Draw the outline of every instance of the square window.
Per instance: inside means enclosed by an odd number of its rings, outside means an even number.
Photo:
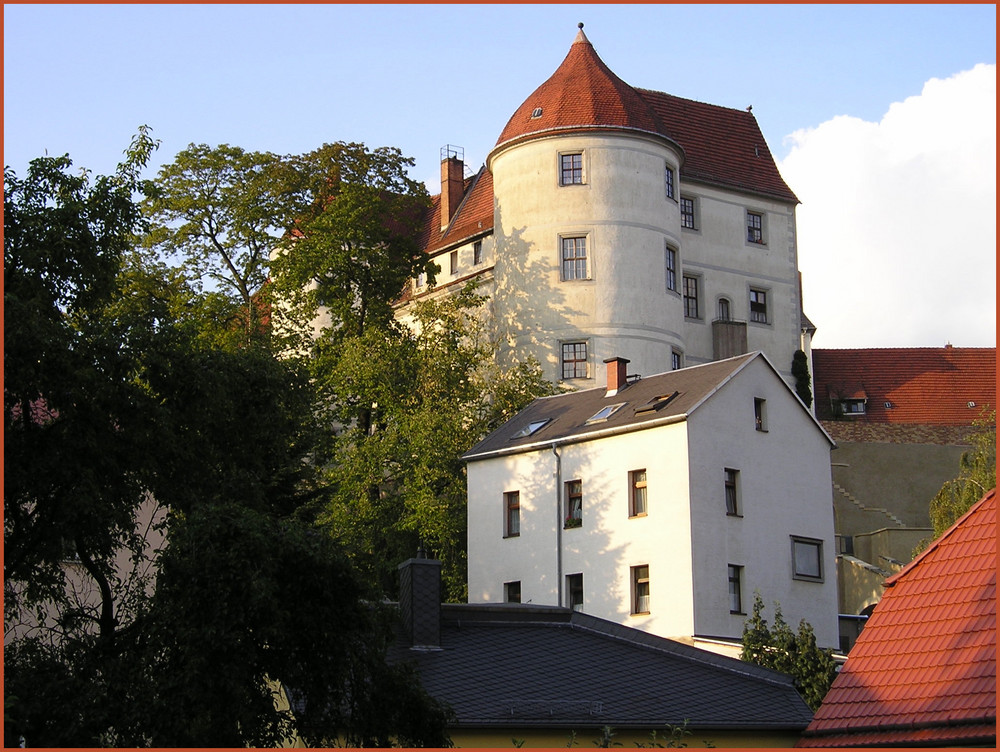
[[[747,222],[747,241],[756,244],[765,244],[764,229],[764,219],[763,214],[755,212],[748,211],[746,216]]]
[[[767,432],[766,400],[761,398],[754,398],[755,427],[757,431]]]
[[[520,526],[519,491],[513,491],[511,492],[505,492],[503,496],[504,500],[505,519],[504,528],[504,537],[519,537]]]
[[[725,493],[726,509],[727,515],[736,516],[740,516],[739,491],[739,470],[726,468],[724,472],[725,478]]]
[[[698,278],[686,276],[683,279],[683,284],[684,314],[686,318],[699,318],[699,301]]]
[[[758,323],[768,323],[767,302],[767,294],[764,290],[751,289],[749,294],[750,310],[750,321]]]
[[[563,281],[588,279],[586,237],[561,237],[561,257],[562,277]]]
[[[504,582],[504,602],[509,603],[521,603],[521,581]]]
[[[583,578],[583,573],[574,573],[566,576],[567,606],[573,610],[582,611],[584,603]]]
[[[569,528],[582,527],[582,480],[572,480],[565,483],[566,512],[564,528]]]
[[[629,517],[645,516],[647,513],[647,478],[645,469],[631,471],[629,474]]]
[[[650,611],[650,592],[649,569],[648,564],[639,566],[631,567],[632,614],[648,614]]]
[[[696,229],[695,204],[695,200],[691,198],[687,198],[682,196],[680,200],[680,204],[681,224],[682,228],[691,229]]]
[[[743,566],[729,564],[728,567],[728,581],[729,591],[730,613],[735,614],[743,614],[742,595]]]
[[[822,564],[822,540],[791,536],[792,547],[793,579],[816,581],[823,581]]]
[[[483,263],[483,254],[482,241],[475,241],[473,245],[473,261],[474,265],[479,265]]]
[[[677,273],[677,250],[668,246],[665,248],[666,290],[677,292],[677,287],[676,279]]]
[[[570,342],[562,344],[562,379],[587,378],[588,374],[588,365],[587,342]]]
[[[450,252],[450,273],[455,276],[458,272],[458,250]]]
[[[674,180],[674,170],[668,165],[665,169],[665,185],[666,197],[670,199],[675,199]]]
[[[561,177],[560,179],[561,185],[583,184],[583,174],[582,153],[572,153],[570,154],[560,154],[560,161]]]

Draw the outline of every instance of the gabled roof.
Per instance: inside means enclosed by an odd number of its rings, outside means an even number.
[[[885,591],[798,747],[996,744],[996,497],[993,489],[912,563],[887,581]]]
[[[467,242],[477,235],[484,235],[493,229],[494,220],[493,191],[493,176],[484,166],[475,176],[466,180],[464,196],[451,221],[445,229],[441,230],[441,217],[440,194],[433,196],[424,224],[424,229],[419,242],[427,253],[433,253],[444,248]]]
[[[867,399],[864,415],[850,418],[861,422],[955,426],[970,425],[986,407],[996,406],[996,348],[956,348],[951,346],[942,348],[812,349],[814,391],[817,416],[822,420],[833,419],[831,402],[847,399]]]
[[[732,358],[655,375],[634,380],[611,397],[603,387],[539,398],[463,455],[467,461],[489,456],[530,451],[553,444],[587,440],[614,433],[643,429],[666,423],[683,421],[701,405],[752,361],[759,358],[768,365],[778,382],[787,389],[784,382],[763,353],[753,352]],[[587,422],[600,411],[616,405],[621,405],[604,419]],[[804,411],[826,437],[825,433],[804,406]],[[529,427],[542,425],[533,431]]]
[[[443,604],[439,650],[412,650],[400,643],[390,653],[390,660],[415,662],[424,690],[454,708],[457,728],[543,727],[581,730],[608,725],[617,728],[656,728],[688,722],[689,728],[800,730],[806,727],[812,715],[787,676],[565,608],[519,604]]]

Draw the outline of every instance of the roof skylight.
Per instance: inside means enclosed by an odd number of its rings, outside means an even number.
[[[616,404],[605,406],[586,421],[586,424],[589,424],[604,421],[627,403],[616,403]]]
[[[549,423],[551,419],[544,419],[542,420],[533,421],[511,436],[511,439],[524,438],[532,435],[548,423]]]

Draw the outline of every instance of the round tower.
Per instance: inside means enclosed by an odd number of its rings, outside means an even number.
[[[583,387],[604,385],[603,360],[618,356],[630,359],[634,373],[649,374],[672,370],[684,349],[684,315],[680,267],[681,221],[679,207],[679,177],[685,154],[678,144],[663,135],[664,128],[647,102],[603,63],[585,35],[581,26],[569,52],[555,73],[525,100],[508,122],[486,162],[494,181],[494,225],[497,247],[494,310],[501,333],[511,352],[535,354],[548,377]]]

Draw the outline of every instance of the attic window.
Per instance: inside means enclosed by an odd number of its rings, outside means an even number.
[[[863,399],[847,399],[845,400],[841,400],[840,404],[844,415],[863,415],[866,411],[865,406],[867,401]]]
[[[894,406],[892,402],[888,401],[887,400],[884,404],[885,409],[892,409]]]
[[[970,401],[968,402],[967,403],[967,407],[971,409],[976,407],[976,403],[974,401]]]
[[[541,117],[543,111],[542,108],[538,107],[533,110],[531,115],[532,119]]]
[[[589,424],[606,421],[609,417],[626,404],[624,403],[618,403],[606,406],[589,418],[585,424]]]
[[[679,395],[679,391],[674,391],[673,393],[664,395],[657,396],[650,400],[645,405],[635,408],[635,414],[639,415],[660,410],[672,401]]]
[[[532,435],[548,423],[551,419],[545,419],[543,420],[533,421],[512,436],[511,439],[523,438]]]

